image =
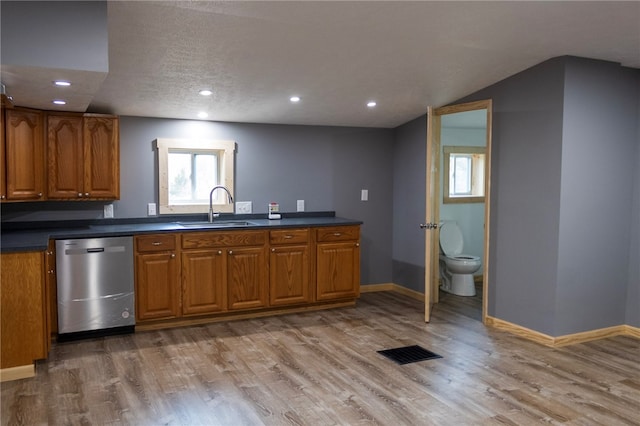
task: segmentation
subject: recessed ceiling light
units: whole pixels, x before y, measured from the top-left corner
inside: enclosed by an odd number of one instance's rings
[[[296,103],[300,101],[302,99],[298,96],[293,96],[289,98],[292,103]]]
[[[203,111],[201,112],[200,112],[196,115],[200,118],[203,119],[208,117],[208,113]]]
[[[53,83],[57,86],[69,86],[72,84],[68,81],[61,80],[57,80]]]
[[[203,96],[211,96],[213,92],[211,91],[213,90],[206,89],[202,89],[204,90],[200,90],[199,94]]]
[[[376,106],[378,104],[374,101],[370,101],[367,103],[367,107],[372,108]]]
[[[58,105],[65,105],[66,103],[66,101],[62,100],[53,100],[52,103]]]

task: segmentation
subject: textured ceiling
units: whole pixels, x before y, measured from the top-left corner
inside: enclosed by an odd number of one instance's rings
[[[555,56],[572,55],[618,62],[625,66],[640,68],[640,2],[284,2],[147,2],[119,1],[108,3],[109,69],[103,80],[87,74],[87,84],[73,85],[70,90],[80,86],[90,101],[76,108],[122,115],[195,119],[199,111],[209,112],[208,120],[242,122],[381,127],[395,127],[425,113],[428,105],[441,106]],[[201,88],[211,88],[214,93],[208,99],[197,94]],[[303,99],[296,105],[288,101],[294,93]],[[366,108],[368,100],[377,100],[377,108]],[[24,99],[44,96],[35,91]],[[21,80],[13,74],[14,85]],[[20,75],[20,69],[9,70]]]

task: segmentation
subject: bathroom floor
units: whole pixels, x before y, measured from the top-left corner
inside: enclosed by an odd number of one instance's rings
[[[482,321],[482,300],[483,290],[482,283],[476,283],[476,296],[459,296],[440,290],[439,291],[439,302],[446,302],[448,309],[452,310],[461,315],[474,319],[478,321]],[[437,309],[438,304],[434,304],[434,309]]]

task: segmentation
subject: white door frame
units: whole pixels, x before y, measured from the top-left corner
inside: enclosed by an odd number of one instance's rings
[[[487,114],[486,127],[485,187],[484,250],[482,263],[483,267],[483,293],[482,322],[486,324],[488,305],[489,269],[490,225],[490,205],[492,118],[492,100],[490,99],[436,108],[429,107],[427,114],[427,149],[426,168],[427,190],[425,215],[427,224],[439,224],[440,152],[441,116],[444,115],[476,110],[486,109]],[[433,303],[437,303],[439,296],[438,290],[439,270],[439,228],[425,229],[425,322],[429,322]]]

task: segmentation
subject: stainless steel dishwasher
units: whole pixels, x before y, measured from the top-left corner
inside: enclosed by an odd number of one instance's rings
[[[135,326],[133,237],[114,237],[112,238],[96,238],[65,240],[56,240],[58,328],[58,340],[69,340],[88,336],[132,332]]]

